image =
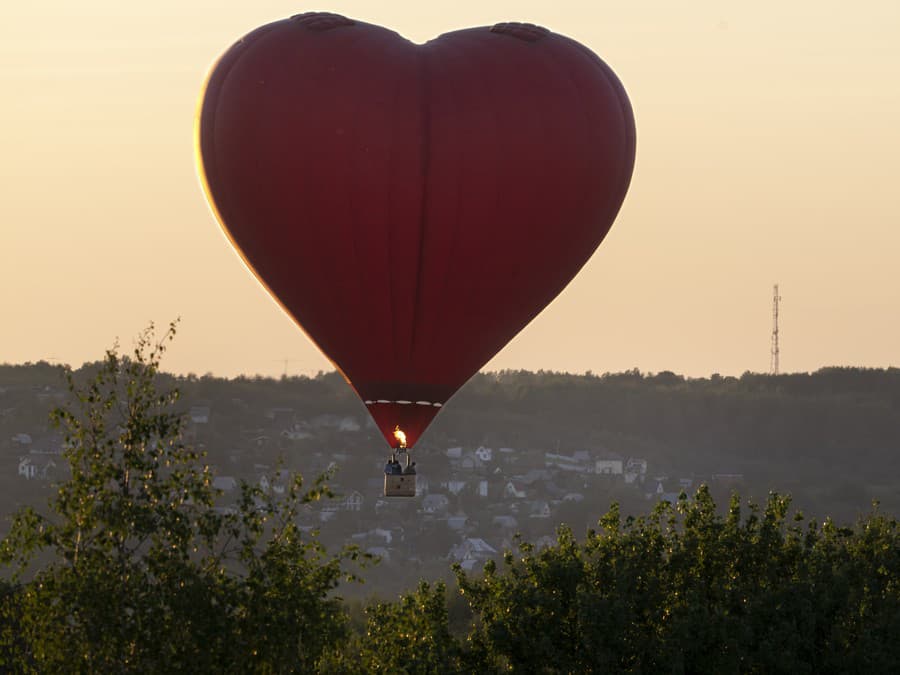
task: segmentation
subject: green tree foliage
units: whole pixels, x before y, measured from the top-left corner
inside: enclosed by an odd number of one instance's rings
[[[896,521],[874,512],[850,530],[826,521],[822,527],[788,519],[788,499],[772,494],[763,510],[752,505],[744,518],[736,498],[725,517],[718,515],[708,491],[702,487],[693,500],[682,499],[676,508],[661,504],[650,516],[622,521],[615,508],[600,521],[600,528],[579,544],[568,529],[560,530],[557,545],[538,551],[523,543],[517,556],[507,553],[500,568],[489,562],[481,579],[458,572],[459,585],[478,619],[468,642],[493,669],[520,672],[574,673],[587,672],[791,672],[795,673],[898,672],[900,658],[900,530]]]
[[[321,656],[347,636],[346,620],[332,592],[343,576],[342,564],[357,554],[349,548],[329,557],[315,539],[302,534],[294,523],[300,507],[329,493],[324,476],[307,492],[297,475],[282,499],[275,499],[258,488],[244,484],[237,509],[218,510],[210,470],[181,440],[182,417],[172,412],[178,390],[159,391],[157,374],[161,357],[175,333],[174,323],[158,342],[151,328],[141,335],[131,357],[122,357],[113,348],[85,385],[67,373],[73,404],[53,411],[53,423],[64,432],[70,477],[61,483],[46,515],[29,508],[18,511],[0,550],[3,562],[13,567],[17,583],[2,589],[2,655],[6,669],[22,672],[311,672]]]
[[[442,673],[470,672],[460,643],[450,632],[445,584],[439,582],[432,585],[422,581],[414,592],[402,596],[394,603],[375,602],[366,609],[365,632],[359,635],[329,664],[328,671],[338,673],[346,672],[438,675]]]

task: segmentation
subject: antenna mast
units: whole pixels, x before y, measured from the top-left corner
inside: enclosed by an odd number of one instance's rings
[[[770,368],[771,375],[779,375],[779,305],[781,298],[779,294],[779,286],[775,283],[773,295],[773,327],[771,339]]]

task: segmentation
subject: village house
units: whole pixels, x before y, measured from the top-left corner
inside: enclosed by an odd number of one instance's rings
[[[287,440],[296,441],[315,437],[314,435],[305,423],[294,423],[288,428],[281,431],[281,436]]]
[[[493,452],[492,448],[481,446],[474,451],[474,452],[478,459],[483,463],[491,462],[493,458]]]
[[[18,471],[18,475],[30,480],[37,477],[38,468],[28,456],[19,458]]]
[[[441,487],[442,487],[452,494],[457,495],[466,487],[467,481],[456,477],[441,482]]]
[[[518,528],[518,522],[515,517],[508,515],[497,515],[492,518],[492,524],[493,526],[508,530],[514,530]]]
[[[189,410],[189,418],[192,424],[207,424],[209,421],[210,411],[210,407],[206,405],[194,405]]]
[[[23,477],[28,480],[48,480],[53,479],[57,465],[53,458],[42,458],[31,455],[30,456],[20,457],[18,465],[18,475]]]
[[[362,494],[355,490],[339,500],[341,509],[345,511],[358,512],[361,510],[364,499]]]
[[[422,499],[421,504],[421,510],[424,514],[433,515],[442,513],[446,511],[449,505],[449,500],[447,496],[443,494],[429,494]]]
[[[506,483],[504,490],[504,497],[509,498],[524,499],[526,495],[525,487],[520,483],[511,480]]]
[[[631,484],[637,481],[643,482],[647,471],[647,460],[640,458],[629,458],[625,464],[623,471],[624,483]]]
[[[530,504],[530,509],[529,518],[538,518],[542,519],[549,518],[551,514],[551,510],[548,502],[541,500],[535,501]]]
[[[344,416],[327,413],[318,415],[305,422],[309,427],[315,430],[335,430],[341,432],[355,432],[360,430],[361,426],[357,420],[351,416]]]
[[[607,453],[602,457],[597,459],[595,463],[595,473],[599,475],[623,475],[623,458],[615,453]]]
[[[449,529],[457,531],[463,529],[467,522],[469,518],[464,514],[459,514],[455,515],[446,517],[446,522]]]
[[[460,462],[460,469],[467,471],[474,471],[475,469],[479,469],[483,467],[484,463],[475,452],[469,452],[464,454]]]
[[[229,492],[234,490],[237,488],[238,482],[233,476],[217,476],[212,483],[213,488],[225,492]]]
[[[321,510],[324,512],[335,512],[339,511],[352,512],[360,512],[364,499],[363,495],[359,492],[355,490],[348,495],[328,500],[322,503]]]
[[[553,476],[552,472],[546,469],[532,469],[525,473],[514,477],[515,480],[529,486],[537,482],[546,482],[551,480]]]
[[[487,480],[481,479],[483,480],[479,480],[476,489],[476,495],[482,498],[487,498],[489,493],[489,485]]]
[[[663,476],[655,479],[656,487],[652,492],[648,492],[645,496],[649,499],[653,499],[657,501],[664,501],[674,505],[677,503],[680,492],[675,492],[666,488],[669,481],[668,477]]]
[[[483,539],[479,538],[466,538],[459,544],[452,547],[449,553],[448,558],[453,561],[459,562],[460,566],[467,571],[471,571],[477,565],[482,564],[496,555],[497,551]]]
[[[337,429],[340,432],[347,433],[351,433],[360,431],[361,427],[357,419],[349,416],[343,416],[341,419]]]
[[[265,417],[272,421],[272,426],[276,428],[288,428],[292,427],[295,421],[294,409],[289,407],[275,407],[268,409],[265,413]]]
[[[382,546],[374,546],[366,549],[366,553],[377,558],[386,563],[390,562],[391,555],[390,554],[390,549]]]
[[[544,454],[544,463],[546,467],[553,467],[563,471],[575,472],[581,474],[592,474],[595,470],[595,466],[591,459],[590,454],[586,451],[577,451],[571,455],[566,455],[548,452]]]
[[[510,466],[519,462],[519,455],[514,448],[506,447],[502,447],[498,449],[497,458],[502,465],[506,466]]]
[[[427,477],[421,473],[417,473],[416,480],[416,497],[421,497],[428,494],[429,490],[429,481]]]
[[[351,535],[351,540],[358,545],[371,546],[388,546],[392,544],[395,537],[393,530],[383,528],[376,528]]]

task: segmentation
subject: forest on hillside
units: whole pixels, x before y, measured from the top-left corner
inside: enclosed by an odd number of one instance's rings
[[[424,435],[416,451],[422,465],[441,471],[447,460],[441,455],[447,447],[507,446],[524,450],[570,452],[586,450],[647,459],[654,477],[693,477],[695,485],[715,474],[736,476],[732,487],[763,500],[770,489],[792,495],[796,504],[811,514],[849,520],[868,509],[875,499],[890,513],[900,513],[900,369],[826,368],[813,373],[773,375],[746,373],[740,377],[687,378],[671,373],[620,373],[575,375],[550,372],[507,371],[478,374],[454,396]],[[160,376],[161,383],[178,387],[182,393],[179,405],[185,412],[198,403],[211,409],[212,421],[201,440],[211,454],[230,447],[259,427],[268,410],[291,410],[296,420],[325,415],[351,416],[363,423],[368,414],[351,389],[336,372],[311,377],[222,379],[210,376]],[[61,368],[43,363],[0,367],[0,452],[11,453],[9,439],[18,432],[47,429],[47,411],[63,397]],[[279,446],[294,468],[304,471],[303,458],[327,446],[354,457],[381,459],[386,445],[370,427],[352,437],[326,436]],[[85,375],[98,366],[87,364],[79,372]]]

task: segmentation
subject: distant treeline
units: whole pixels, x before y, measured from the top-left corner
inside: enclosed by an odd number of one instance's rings
[[[450,443],[570,451],[585,449],[647,459],[654,474],[705,478],[716,472],[743,475],[743,487],[764,494],[770,488],[794,494],[795,502],[820,514],[854,514],[865,510],[872,499],[879,499],[886,510],[900,512],[900,369],[834,368],[808,373],[774,375],[747,373],[739,377],[686,378],[670,372],[644,373],[634,370],[621,373],[575,375],[555,372],[504,371],[476,375],[443,409],[420,443],[421,453],[440,452]],[[365,416],[365,409],[339,374],[331,372],[312,377],[222,379],[211,376],[161,377],[166,385],[177,385],[182,391],[181,407],[200,402],[210,405],[218,434],[225,441],[273,407],[292,408],[301,416],[331,413]],[[21,366],[0,365],[0,387],[9,390],[3,399],[7,407],[16,387],[60,387],[60,367],[40,363]]]

